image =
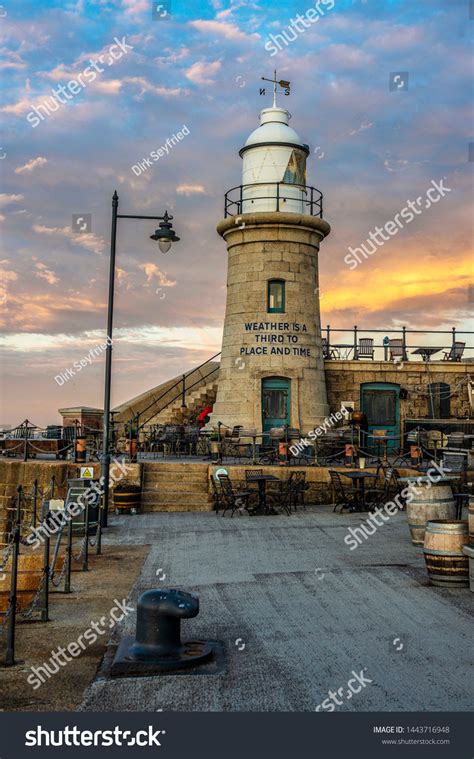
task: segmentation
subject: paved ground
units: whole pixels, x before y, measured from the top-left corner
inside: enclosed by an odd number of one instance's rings
[[[58,669],[53,659],[51,670],[59,669],[50,679],[42,667],[46,661],[49,667],[52,652],[73,642],[89,627],[92,621],[97,622],[104,616],[109,619],[110,610],[115,604],[115,599],[120,602],[127,597],[148,551],[147,546],[113,546],[108,544],[100,556],[95,556],[95,549],[91,549],[88,572],[74,571],[71,577],[72,594],[50,591],[50,622],[21,622],[16,629],[16,646],[15,650],[16,666],[0,669],[0,711],[60,711],[75,710],[82,701],[84,690],[94,677],[106,649],[109,632],[98,636],[95,642],[89,641],[86,650]],[[39,687],[33,680],[27,681],[32,675],[33,666],[46,680]],[[0,656],[3,663],[5,645],[5,635],[0,641]]]
[[[224,519],[214,514],[171,513],[113,517],[105,540],[124,544],[151,543],[151,548],[133,592],[133,599],[150,587],[169,586],[198,592],[202,609],[198,617],[183,624],[184,637],[219,639],[226,643],[226,665],[220,673],[109,680],[105,668],[86,692],[82,710],[209,711],[235,710],[312,711],[328,697],[328,690],[347,692],[347,681],[362,669],[371,682],[336,708],[352,711],[470,710],[473,702],[471,594],[467,588],[455,591],[436,588],[428,584],[421,549],[411,546],[405,514],[399,514],[353,552],[343,543],[348,527],[360,523],[360,515],[333,514],[330,507],[319,507],[295,515],[252,518],[245,516]],[[132,614],[118,631],[127,634],[135,632]]]

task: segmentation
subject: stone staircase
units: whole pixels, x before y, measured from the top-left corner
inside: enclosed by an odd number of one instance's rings
[[[214,402],[217,394],[217,385],[220,367],[219,363],[211,359],[186,373],[186,404],[188,408],[184,415],[181,411],[181,390],[182,374],[114,408],[114,422],[120,427],[139,415],[141,424],[181,423],[188,420],[193,412],[200,412],[205,406]]]
[[[143,484],[141,508],[145,512],[174,511],[212,511],[212,502],[209,492],[208,472],[209,468],[207,463],[192,463],[188,461],[182,463],[143,462]]]
[[[183,412],[181,408],[181,400],[165,409],[150,420],[150,424],[186,424],[194,417],[200,413],[206,406],[214,404],[216,399],[218,384],[216,379],[213,380],[202,386],[193,390],[186,394],[186,408]]]

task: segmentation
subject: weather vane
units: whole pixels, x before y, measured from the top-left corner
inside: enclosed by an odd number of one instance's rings
[[[274,78],[270,79],[263,77],[260,79],[273,83],[273,107],[276,107],[276,102],[277,86],[280,86],[284,91],[284,95],[290,95],[290,82],[285,80],[277,80],[277,73],[274,69]],[[260,88],[260,94],[265,94],[265,88]]]

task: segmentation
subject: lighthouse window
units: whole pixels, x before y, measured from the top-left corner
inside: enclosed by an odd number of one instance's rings
[[[301,153],[293,150],[290,156],[282,181],[289,184],[306,185],[306,157]]]
[[[281,280],[270,280],[268,283],[268,296],[267,311],[270,313],[283,313],[285,309],[285,282]]]

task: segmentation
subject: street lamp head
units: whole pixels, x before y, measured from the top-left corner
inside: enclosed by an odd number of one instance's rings
[[[166,212],[161,223],[160,221],[159,227],[150,238],[157,241],[161,252],[166,253],[170,250],[172,242],[180,241],[172,228],[171,220],[174,218]]]

